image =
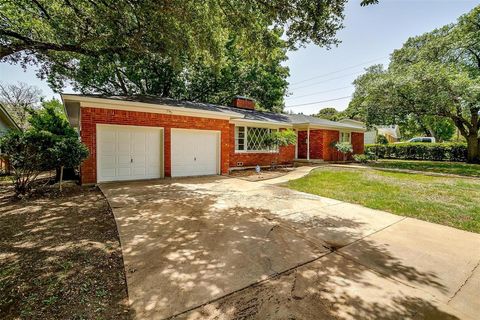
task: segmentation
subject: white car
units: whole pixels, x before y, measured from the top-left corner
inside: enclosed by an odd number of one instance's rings
[[[433,137],[415,137],[411,139],[406,142],[415,143],[420,143],[418,142],[427,143],[435,143],[436,141],[437,140]]]

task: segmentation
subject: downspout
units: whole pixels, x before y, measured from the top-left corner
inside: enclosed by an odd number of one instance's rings
[[[298,157],[298,130],[296,129],[294,129],[296,134],[295,152],[295,158],[297,161]]]
[[[310,127],[308,124],[307,129],[307,160],[310,160],[310,143],[309,145],[310,137]]]

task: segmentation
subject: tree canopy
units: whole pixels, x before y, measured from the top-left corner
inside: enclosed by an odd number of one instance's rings
[[[379,67],[374,67],[355,81],[356,89],[350,108],[363,113],[368,124],[398,124],[412,117],[431,119],[448,119],[453,122],[468,143],[468,162],[480,162],[480,121],[479,117],[480,105],[480,6],[476,6],[472,11],[458,19],[457,23],[451,24],[408,40],[402,48],[393,52],[388,70],[383,70]]]
[[[346,0],[321,1],[311,0],[226,0],[204,1],[182,0],[167,1],[147,0],[143,1],[121,0],[3,0],[0,15],[0,60],[25,65],[32,63],[40,67],[38,75],[48,78],[49,83],[56,91],[60,91],[68,80],[79,91],[122,95],[147,94],[218,103],[224,103],[236,94],[248,95],[256,99],[262,108],[277,111],[281,108],[287,84],[288,69],[281,64],[286,58],[286,50],[295,49],[309,43],[328,47],[338,44],[336,33],[342,26]],[[374,0],[364,0],[361,4],[366,5],[378,2]]]
[[[0,83],[0,105],[6,109],[20,128],[25,129],[28,125],[28,117],[34,109],[38,107],[41,100],[41,91],[37,87],[31,86],[25,83],[19,82],[17,83]]]
[[[314,116],[320,118],[335,121],[340,119],[338,119],[340,116],[342,114],[333,107],[327,107],[319,110],[319,112]]]

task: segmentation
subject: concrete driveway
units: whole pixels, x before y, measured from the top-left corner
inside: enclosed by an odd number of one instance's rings
[[[310,169],[303,167],[283,177],[263,182],[253,182],[222,177],[208,177],[104,184],[100,186],[112,206],[121,239],[130,301],[138,319],[453,319],[477,319],[480,308],[480,235],[365,208],[360,206],[289,190],[275,184],[304,175]]]

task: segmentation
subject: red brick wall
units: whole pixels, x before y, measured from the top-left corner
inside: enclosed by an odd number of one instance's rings
[[[233,101],[233,106],[238,108],[245,109],[254,110],[255,108],[255,101],[250,99],[236,98],[234,98]]]
[[[353,148],[353,154],[363,154],[364,152],[364,133],[362,132],[352,132],[351,137],[352,144]]]
[[[324,130],[310,130],[310,146],[309,151],[310,155],[310,159],[323,159],[323,148],[324,150],[323,140]],[[298,131],[298,136],[297,140],[298,144],[298,159],[307,159],[307,145],[306,141],[307,135],[307,131]]]
[[[230,126],[230,145],[232,146],[230,152],[230,167],[236,167],[238,162],[243,162],[243,166],[254,166],[258,165],[263,166],[269,166],[273,161],[277,164],[292,164],[295,156],[295,145],[288,146],[280,148],[278,153],[235,153],[235,127],[232,123]]]
[[[342,159],[340,154],[332,145],[333,143],[338,141],[339,139],[339,131],[333,130],[323,130],[323,141],[324,145],[323,154],[323,159],[326,161],[337,161]]]
[[[164,173],[167,178],[171,175],[171,162],[170,149],[171,143],[170,138],[171,128],[199,129],[208,130],[217,130],[221,131],[221,170],[222,174],[228,174],[230,149],[230,128],[228,120],[193,117],[154,113],[106,109],[85,107],[81,109],[81,139],[87,146],[90,152],[90,156],[83,163],[81,169],[81,183],[96,183],[96,124],[136,125],[141,126],[164,127]]]

